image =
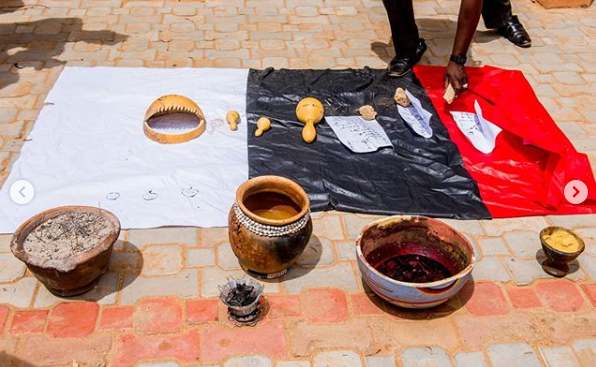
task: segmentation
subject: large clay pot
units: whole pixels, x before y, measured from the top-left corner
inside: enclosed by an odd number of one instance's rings
[[[110,212],[102,209],[82,206],[66,206],[47,210],[29,219],[18,228],[13,237],[11,244],[11,250],[18,259],[24,262],[37,279],[45,285],[50,292],[58,296],[68,297],[82,294],[92,289],[101,275],[107,272],[112,248],[119,235],[121,227],[118,218]],[[112,229],[106,238],[92,248],[75,256],[59,259],[50,260],[34,256],[24,251],[23,244],[29,233],[41,224],[46,221],[64,214],[75,212],[91,212],[103,216],[111,225]]]
[[[301,254],[307,245],[312,233],[312,222],[309,209],[310,201],[304,190],[296,183],[286,178],[275,176],[262,176],[247,181],[238,188],[236,195],[236,201],[229,213],[228,229],[231,246],[243,269],[253,275],[266,278],[274,278],[283,275]]]
[[[456,295],[470,278],[475,261],[475,256],[473,248],[467,239],[461,233],[444,223],[434,219],[420,216],[395,216],[378,220],[366,226],[362,231],[357,241],[356,248],[358,266],[365,282],[375,293],[385,300],[395,305],[407,308],[426,308],[433,307],[445,302],[450,298]],[[419,255],[433,259],[448,268],[452,275],[446,278],[432,282],[422,283],[416,283],[399,281],[387,276],[376,269],[375,265],[396,255]]]

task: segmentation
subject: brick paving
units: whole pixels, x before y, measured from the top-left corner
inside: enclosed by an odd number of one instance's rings
[[[71,366],[74,359],[82,366],[207,367],[394,367],[516,367],[592,367],[596,365],[596,215],[556,216],[487,221],[445,221],[465,233],[477,250],[479,260],[473,280],[458,297],[432,311],[404,311],[378,300],[362,283],[354,258],[354,241],[362,227],[375,217],[332,212],[314,215],[314,238],[297,265],[282,279],[265,283],[265,317],[255,328],[234,328],[216,297],[219,285],[228,277],[243,275],[229,247],[225,229],[172,228],[123,232],[110,263],[110,271],[94,290],[69,302],[53,296],[9,253],[10,236],[0,234],[0,366],[59,366]],[[392,56],[386,17],[380,0],[7,0],[0,5],[0,185],[5,180],[51,88],[65,65],[155,67],[280,67],[303,68],[383,67]],[[579,150],[587,153],[596,168],[596,113],[591,96],[596,93],[596,8],[547,11],[527,0],[514,1],[514,9],[534,39],[532,49],[517,49],[480,26],[471,51],[472,64],[522,69],[544,105]],[[537,260],[543,257],[536,234],[550,224],[572,228],[586,240],[587,249],[566,279],[554,279],[544,273]],[[443,65],[450,51],[459,1],[415,1],[421,32],[430,45],[422,63]]]

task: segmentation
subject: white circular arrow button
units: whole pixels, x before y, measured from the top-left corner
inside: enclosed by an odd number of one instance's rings
[[[588,195],[588,189],[585,183],[579,180],[573,180],[568,183],[565,187],[564,192],[565,197],[567,201],[573,204],[580,204],[586,200]]]
[[[23,180],[18,180],[11,185],[10,192],[10,196],[15,203],[22,205],[29,203],[33,199],[35,192],[33,187],[29,181]]]

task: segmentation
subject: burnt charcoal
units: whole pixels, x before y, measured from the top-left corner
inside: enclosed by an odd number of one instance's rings
[[[227,295],[225,301],[228,305],[235,307],[247,306],[253,303],[257,298],[256,292],[254,292],[254,286],[239,283],[234,289],[232,289]]]
[[[411,255],[401,255],[390,258],[379,264],[376,268],[378,271],[391,278],[400,281],[414,283],[424,283],[438,281],[449,277],[452,275],[448,269],[439,262],[425,256],[409,254]]]

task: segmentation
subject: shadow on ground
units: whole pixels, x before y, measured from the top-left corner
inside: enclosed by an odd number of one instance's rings
[[[36,367],[34,365],[19,359],[16,357],[9,354],[4,351],[0,351],[0,365],[3,367]]]
[[[314,270],[320,261],[321,258],[328,249],[324,248],[320,239],[314,234],[313,234],[307,246],[295,263],[289,269],[288,273],[283,276],[281,280],[285,281],[295,279],[304,276]]]
[[[125,256],[119,257],[112,252],[112,266],[117,268],[111,268],[110,271],[122,272],[119,277],[123,279],[120,291],[122,290],[135,281],[142,272],[144,267],[145,260],[142,251],[134,244],[130,242],[118,240],[118,248],[124,249],[127,252],[119,252],[119,254]],[[118,287],[116,287],[116,292],[118,291]],[[127,254],[132,256],[126,256]],[[105,294],[104,297],[109,294]]]
[[[8,0],[6,1],[2,1],[2,3],[0,3],[0,15],[14,12],[24,7],[25,6],[22,0]]]
[[[428,320],[442,318],[450,315],[462,308],[471,298],[474,292],[475,285],[472,277],[458,294],[441,305],[428,309],[409,309],[396,306],[385,301],[378,296],[368,287],[366,283],[362,280],[365,294],[369,299],[373,303],[386,314],[402,319],[413,320]]]
[[[38,294],[36,298],[36,307],[48,307],[60,302],[77,301],[77,300],[99,302],[103,301],[109,304],[115,303],[120,286],[121,279],[125,279],[122,285],[122,289],[134,281],[140,274],[144,264],[142,252],[133,244],[118,240],[116,246],[120,248],[125,248],[127,252],[112,253],[111,255],[109,272],[99,277],[96,284],[90,290],[83,294],[71,297],[62,297],[51,294],[45,287]],[[136,256],[117,256],[120,254],[130,254]],[[0,367],[4,367],[1,363]]]
[[[555,272],[559,275],[555,277],[567,277],[575,273],[580,270],[580,264],[577,258],[567,263],[568,267],[568,272],[560,272],[560,275],[555,268]],[[553,275],[546,271],[543,265],[546,259],[547,259],[543,249],[538,249],[535,255],[536,261],[542,266],[544,271],[549,275]]]
[[[0,26],[0,64],[13,66],[0,72],[0,90],[19,81],[19,69],[30,68],[37,70],[50,69],[67,63],[57,58],[65,51],[65,44],[81,41],[85,43],[100,45],[114,45],[127,39],[126,35],[110,31],[93,31],[83,30],[83,20],[75,17],[59,18],[52,18],[26,22],[6,23],[5,21],[10,19],[10,13],[15,14],[26,8],[21,1],[9,1],[0,3],[0,20],[4,20]]]
[[[416,20],[419,29],[420,37],[426,39],[428,47],[427,51],[421,60],[421,64],[445,66],[452,51],[453,42],[457,26],[457,22],[449,19],[425,18],[421,18]],[[472,66],[479,66],[482,64],[472,58],[471,51],[475,43],[487,43],[495,40],[501,37],[496,31],[489,30],[487,31],[476,31],[472,44],[468,53],[468,60],[467,65]],[[371,50],[377,54],[384,62],[389,63],[395,54],[392,41],[390,39],[389,44],[379,41],[371,43]],[[445,59],[440,64],[438,59]]]

